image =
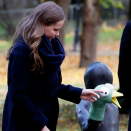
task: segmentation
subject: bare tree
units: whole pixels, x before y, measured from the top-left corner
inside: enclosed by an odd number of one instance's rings
[[[101,22],[101,8],[100,4],[98,0],[84,0],[83,3],[83,29],[81,37],[81,50],[80,63],[80,67],[86,67],[92,63],[96,61],[96,56],[97,40],[99,30],[99,26]]]
[[[7,30],[9,35],[12,35],[14,33],[15,27],[11,18],[8,12],[7,13],[1,14],[0,15],[0,23],[3,27],[6,31]],[[2,0],[2,10],[8,11],[8,6],[6,0]]]
[[[23,16],[22,12],[18,14],[17,10],[16,13],[14,10],[17,9],[31,8],[37,5],[38,3],[39,5],[39,0],[35,1],[37,0],[27,0],[29,1],[25,0],[2,0],[0,3],[0,10],[4,11],[6,12],[0,13],[0,23],[2,27],[6,30],[7,30],[9,36],[12,36],[14,34],[16,26],[19,23],[15,21],[19,21],[22,16]],[[9,10],[13,10],[12,12],[8,11]]]

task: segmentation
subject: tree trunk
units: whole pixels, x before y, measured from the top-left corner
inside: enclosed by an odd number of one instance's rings
[[[60,31],[59,38],[59,39],[64,46],[64,42],[65,30],[66,25],[68,14],[68,12],[69,8],[68,8],[71,2],[71,0],[67,0],[63,1],[64,0],[58,0],[57,3],[60,7],[62,7],[63,10],[66,18],[65,22],[63,26]]]
[[[101,15],[100,4],[98,0],[84,0],[83,7],[83,29],[81,39],[81,50],[80,63],[80,67],[86,67],[90,65],[92,63],[96,61],[96,57],[97,41],[98,33],[99,29],[99,25],[101,22]]]

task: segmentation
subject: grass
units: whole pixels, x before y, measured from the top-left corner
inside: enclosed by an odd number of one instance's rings
[[[74,40],[74,32],[71,32],[67,34],[66,33],[64,41],[65,45],[69,45],[72,44],[73,46]]]
[[[7,35],[7,31],[2,28],[2,26],[0,26],[0,36],[6,36]]]
[[[11,42],[9,41],[0,41],[0,53],[6,53],[6,52],[9,48],[11,46]]]
[[[11,45],[11,41],[10,40],[7,36],[7,31],[5,30],[0,26],[0,53],[5,53],[10,46]]]
[[[101,43],[114,43],[114,41],[119,41],[120,40],[122,35],[123,29],[118,29],[114,31],[107,31],[109,32],[101,31],[101,29],[98,37],[98,42]]]
[[[75,104],[72,103],[61,99],[59,99],[60,107],[59,116],[57,126],[57,131],[81,131],[81,130],[75,115]],[[128,115],[121,115],[120,113],[119,129],[119,131],[126,131],[128,126]],[[1,121],[3,109],[3,101],[4,103],[3,97],[1,102],[1,98],[0,101],[0,131],[1,131]]]
[[[111,31],[109,32],[100,32],[98,36],[98,43],[101,43],[99,44],[104,43],[113,43],[115,41],[119,41],[121,39],[122,31],[124,30],[120,29],[112,32]],[[65,39],[64,38],[65,45],[72,45],[73,47],[74,39],[74,32],[69,32],[71,33],[66,34]],[[6,51],[9,47],[10,47],[11,43],[10,41],[5,41],[5,44],[1,44],[1,40],[0,43],[0,52]]]
[[[117,41],[120,41],[122,34],[124,26],[123,26],[120,24],[119,24],[115,27],[109,27],[105,24],[107,23],[103,23],[100,27],[98,37],[98,42],[99,44],[103,43],[101,44],[106,43],[113,43]],[[65,45],[71,44],[72,46],[74,42],[74,32],[75,30],[74,27],[75,29],[74,24],[73,26],[71,23],[70,22],[67,26],[65,38]],[[80,35],[81,33],[81,25],[80,27]],[[71,24],[72,25],[72,26],[71,28]]]
[[[7,90],[7,86],[0,86],[0,131],[1,131],[2,121],[3,108],[5,99],[5,95]]]
[[[59,117],[57,127],[57,131],[64,131],[62,130],[67,131],[80,131],[80,127],[76,118],[75,113],[75,105],[73,104],[69,105],[63,105],[61,109],[60,107]]]
[[[105,23],[103,24],[102,24],[99,30],[98,41],[99,44],[104,43],[114,43],[114,41],[120,41],[122,35],[123,29],[125,27],[121,26],[120,28],[120,25],[118,29],[118,27],[111,27],[109,28]],[[67,24],[65,32],[66,33],[64,43],[65,41],[65,45],[73,45],[74,41],[74,36],[75,26],[75,22],[69,22],[71,21],[67,22]],[[1,44],[1,40],[0,43],[0,52],[3,51],[7,50],[10,46],[11,42],[10,43],[10,38],[8,38],[6,37],[7,33],[7,31],[5,31],[0,25],[0,39],[3,39],[4,41],[8,40],[8,41],[4,43],[6,44]],[[82,27],[80,22],[80,29],[79,29],[81,33],[81,31]],[[3,37],[4,35],[4,39]]]
[[[75,104],[71,103],[67,104],[64,104],[64,102],[65,101],[61,100],[60,101],[64,101],[61,103],[63,103],[63,105],[61,105],[60,109],[58,122],[57,127],[57,131],[81,131],[81,130],[75,115]],[[127,131],[129,116],[126,114],[120,114],[119,117],[119,131]]]
[[[101,44],[106,43],[111,43],[111,44],[115,42],[113,41],[120,41],[122,35],[123,29],[119,29],[115,31],[103,32],[105,31],[100,31],[98,35],[98,43],[100,44],[103,43]],[[65,45],[70,45],[68,44],[73,45],[74,41],[74,32],[69,32],[71,33],[66,34],[64,42],[65,42]]]

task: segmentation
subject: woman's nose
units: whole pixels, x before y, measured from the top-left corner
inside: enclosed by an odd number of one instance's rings
[[[56,34],[56,36],[59,36],[59,30]]]

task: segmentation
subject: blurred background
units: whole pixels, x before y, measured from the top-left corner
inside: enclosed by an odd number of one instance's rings
[[[59,38],[63,45],[66,53],[66,57],[61,67],[63,80],[62,81],[63,84],[70,84],[77,87],[85,88],[83,79],[86,68],[92,63],[96,61],[102,62],[108,65],[111,70],[113,74],[113,84],[116,90],[119,90],[119,84],[117,72],[118,70],[118,63],[120,43],[123,30],[128,20],[129,22],[131,14],[130,5],[131,5],[130,0],[52,0],[62,7],[64,12],[66,16],[66,20],[60,32]],[[18,24],[25,16],[29,14],[32,9],[39,4],[47,0],[0,0],[0,131],[1,131],[2,117],[3,107],[5,98],[7,91],[7,77],[8,61],[6,61],[6,53],[8,49],[12,43],[12,39],[16,28]],[[60,105],[60,111],[57,129],[59,131],[80,131],[80,128],[76,119],[75,114],[75,104],[59,99]],[[120,111],[120,131],[127,131],[128,120],[129,118],[128,116],[129,108],[124,99],[119,99],[120,102],[123,108]]]

